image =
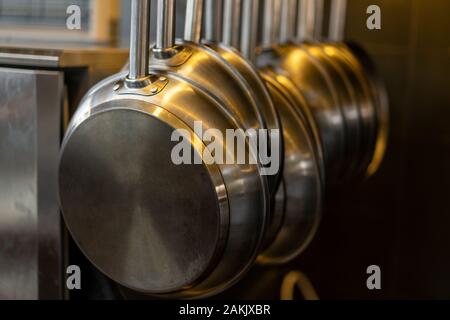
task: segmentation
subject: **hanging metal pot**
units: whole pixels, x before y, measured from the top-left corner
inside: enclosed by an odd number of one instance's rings
[[[278,227],[274,237],[258,257],[258,262],[264,264],[281,264],[286,263],[297,257],[309,244],[316,232],[320,221],[323,196],[323,183],[321,169],[323,165],[318,145],[319,141],[315,139],[305,115],[300,111],[305,107],[300,105],[284,86],[279,83],[277,75],[267,69],[262,69],[261,74],[268,88],[281,120],[283,132],[285,151],[285,159],[283,173],[283,181],[276,198],[276,208],[281,209],[282,215],[276,215]],[[257,32],[259,9],[257,0],[243,0],[243,8],[241,51],[251,61],[257,45]]]
[[[277,154],[280,155],[279,162],[279,169],[277,174],[268,177],[272,197],[271,206],[272,207],[270,219],[268,222],[265,239],[265,243],[270,242],[273,238],[278,230],[280,221],[283,211],[276,203],[275,196],[279,188],[282,175],[284,156],[282,133],[279,116],[274,106],[271,95],[268,90],[255,67],[236,49],[240,46],[236,39],[239,39],[240,25],[240,0],[225,0],[225,4],[219,0],[206,0],[204,13],[206,18],[205,36],[202,43],[216,52],[231,66],[241,75],[246,84],[248,90],[252,95],[266,123],[269,130],[269,143],[275,140],[278,147]],[[185,39],[193,40],[198,43],[201,36],[201,22],[202,10],[201,1],[196,1],[188,0],[187,5],[188,11],[197,13],[189,16],[197,17],[195,22],[187,18],[186,25]]]
[[[286,44],[290,42],[299,43],[303,49],[318,60],[324,68],[330,77],[338,95],[339,103],[342,108],[346,127],[346,140],[347,144],[345,162],[339,183],[343,183],[343,178],[353,179],[360,167],[361,155],[364,151],[364,145],[366,142],[363,137],[363,117],[358,98],[359,92],[355,90],[352,81],[353,80],[347,73],[348,70],[337,61],[330,56],[330,51],[324,48],[320,42],[317,42],[320,38],[322,22],[323,1],[298,0],[290,0],[283,2],[283,18],[281,38],[281,43]],[[298,19],[297,28],[295,24],[296,17]],[[298,36],[294,37],[296,27]],[[297,11],[297,17],[292,13]]]
[[[286,86],[293,96],[301,96],[306,102],[308,109],[301,111],[306,115],[310,114],[314,120],[309,122],[314,122],[317,126],[322,146],[325,165],[325,172],[327,184],[334,184],[339,181],[346,166],[345,160],[348,154],[347,127],[346,119],[343,108],[340,102],[339,93],[333,83],[333,79],[324,65],[303,46],[291,43],[279,44],[272,45],[269,41],[262,49],[258,57],[258,64],[261,68],[268,69],[284,78]],[[281,11],[282,1],[274,0],[265,0],[267,18],[272,18],[274,12]],[[267,27],[267,22],[263,25]]]
[[[196,84],[197,72],[187,70],[189,65],[200,74],[208,55],[197,55],[201,50],[194,44],[178,47],[173,45],[173,1],[158,0],[158,37],[152,60],[159,65],[149,73],[148,50],[149,0],[132,0],[130,70],[112,76],[94,87],[83,100],[71,121],[62,145],[59,173],[59,188],[60,204],[66,224],[76,242],[85,255],[100,271],[119,284],[131,291],[161,298],[189,298],[209,296],[221,292],[237,281],[253,264],[261,248],[269,207],[269,195],[267,181],[260,173],[262,166],[249,164],[210,164],[201,156],[208,147],[196,128],[196,121],[202,121],[203,129],[215,129],[224,134],[227,129],[240,129],[244,124],[228,109],[235,95],[224,101]],[[200,159],[199,164],[176,163],[172,157],[180,139],[174,139],[174,135],[179,138],[185,135],[191,159]],[[237,154],[225,142],[222,146],[224,154]],[[247,149],[247,157],[257,163],[256,155]],[[217,78],[223,77],[218,70]],[[255,119],[252,124],[259,125]]]
[[[269,134],[273,135],[268,141],[277,141],[278,148],[278,154],[283,155],[283,140],[281,134],[281,123],[269,92],[253,64],[248,60],[238,51],[240,34],[241,0],[205,0],[205,8],[206,20],[205,35],[203,43],[216,52],[226,61],[237,70],[247,84],[248,89],[252,94],[269,130]],[[276,175],[268,176],[272,194],[276,194],[282,175],[282,170]],[[284,159],[282,156],[279,165],[282,169]],[[198,30],[196,37],[200,37],[200,33]],[[188,0],[188,7],[193,0]]]
[[[331,6],[328,43],[324,44],[325,50],[344,67],[351,69],[356,80],[354,83],[356,91],[361,93],[361,103],[364,117],[363,119],[366,127],[372,131],[367,134],[366,154],[361,162],[360,175],[369,177],[376,172],[381,164],[385,154],[387,144],[389,127],[389,101],[386,89],[383,83],[377,73],[376,68],[372,60],[365,50],[356,43],[343,41],[344,37],[347,5],[347,0],[332,0]]]

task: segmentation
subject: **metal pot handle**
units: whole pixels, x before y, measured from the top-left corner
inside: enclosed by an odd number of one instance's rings
[[[286,43],[291,41],[295,41],[296,26],[296,22],[297,10],[296,12],[297,4],[298,0],[283,0],[280,11],[281,11],[280,16],[281,16],[280,23],[281,21],[280,28],[280,34],[279,39],[280,43]]]
[[[130,60],[128,80],[134,81],[148,77],[149,73],[148,67],[149,63],[149,35],[150,13],[150,0],[132,0],[131,5],[131,20],[130,43]]]
[[[175,0],[157,0],[157,18],[156,43],[153,52],[161,54],[172,52],[175,44],[175,21],[174,17],[175,11]]]
[[[222,16],[223,4],[223,0],[205,0],[205,26],[204,39],[211,42],[218,43],[222,41],[222,34],[223,30],[222,25],[223,21]]]
[[[201,41],[202,30],[203,16],[203,10],[204,0],[188,0],[186,7],[186,14],[184,34],[184,39],[193,42],[197,44]]]
[[[265,3],[263,17],[263,23],[262,48],[270,48],[278,44],[280,34],[281,2],[287,0],[266,0]]]
[[[240,50],[244,57],[253,62],[255,61],[256,57],[256,48],[258,44],[259,5],[260,1],[258,0],[243,0],[242,17],[242,31],[241,36]]]
[[[322,0],[299,0],[298,11],[297,38],[297,42],[316,40],[322,38],[323,21],[324,1]]]
[[[329,32],[328,36],[330,41],[337,42],[342,42],[344,39],[347,8],[347,0],[333,0],[331,4],[330,15],[330,21]]]
[[[223,12],[223,25],[222,42],[227,46],[238,48],[240,47],[241,18],[241,0],[225,0]]]

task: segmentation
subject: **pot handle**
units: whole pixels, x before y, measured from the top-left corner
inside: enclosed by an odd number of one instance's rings
[[[249,60],[254,62],[256,58],[256,49],[258,44],[258,40],[259,8],[260,0],[243,0],[242,15],[242,35],[240,43],[240,50],[243,56]]]
[[[148,77],[149,73],[148,67],[149,63],[149,35],[150,13],[150,0],[132,0],[131,5],[131,20],[130,43],[130,62],[128,79],[134,81]]]
[[[223,26],[222,41],[225,45],[230,47],[239,48],[240,46],[241,19],[241,8],[242,0],[225,0],[223,12]]]
[[[346,18],[347,4],[347,0],[332,0],[331,5],[330,14],[330,18],[329,35],[328,33],[329,40],[336,42],[341,42],[344,40],[345,28]]]
[[[174,17],[175,13],[175,0],[157,0],[157,12],[156,41],[155,46],[153,50],[155,53],[162,54],[172,52],[175,44],[175,21]]]
[[[295,41],[297,10],[296,12],[297,4],[298,0],[282,0],[282,4],[280,10],[281,12],[279,16],[281,16],[280,32],[279,39],[280,43],[286,43],[291,41]]]
[[[324,4],[324,0],[299,0],[298,11],[297,38],[297,42],[316,40],[322,38]]]
[[[205,32],[204,36],[205,40],[215,43],[219,43],[223,40],[222,36],[223,36],[223,28],[222,12],[224,4],[224,0],[205,0]]]
[[[263,16],[263,24],[262,47],[265,48],[270,48],[278,44],[279,40],[280,32],[281,4],[281,2],[287,0],[266,0],[265,2]]]
[[[184,32],[184,39],[199,44],[201,40],[202,31],[203,15],[203,10],[204,0],[187,0],[186,11],[185,27]]]

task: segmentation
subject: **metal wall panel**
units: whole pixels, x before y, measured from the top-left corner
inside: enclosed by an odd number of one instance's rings
[[[60,72],[27,70],[0,68],[0,299],[28,299],[49,298],[53,299],[61,297],[61,228],[59,211],[56,196],[56,179],[58,152],[60,139],[60,115],[63,96],[63,77]]]

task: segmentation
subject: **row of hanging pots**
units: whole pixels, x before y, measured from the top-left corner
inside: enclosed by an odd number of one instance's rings
[[[79,248],[98,269],[122,287],[125,296],[156,298],[199,298],[218,294],[238,282],[255,263],[277,265],[286,263],[297,257],[311,241],[319,225],[324,194],[336,186],[361,180],[376,172],[383,156],[387,138],[387,101],[385,92],[367,55],[359,48],[334,39],[326,42],[316,36],[322,12],[321,1],[243,0],[187,0],[184,40],[174,40],[175,0],[157,0],[157,37],[154,45],[149,46],[150,0],[132,0],[130,63],[121,73],[111,76],[92,88],[84,98],[71,121],[62,144],[59,174],[60,204],[66,224]],[[246,143],[245,162],[211,163],[202,157],[209,146],[206,138],[199,135],[197,125],[200,120],[203,130],[213,129],[224,136],[231,128]],[[276,172],[266,175],[268,163],[251,145],[244,133],[250,130],[267,133],[267,148],[280,155]],[[177,143],[173,133],[184,131],[191,155],[201,161],[193,164],[175,164],[172,155]],[[345,1],[335,0],[331,26],[342,29]],[[223,154],[236,156],[241,152],[225,141],[216,141]],[[262,41],[257,36],[263,28]]]

